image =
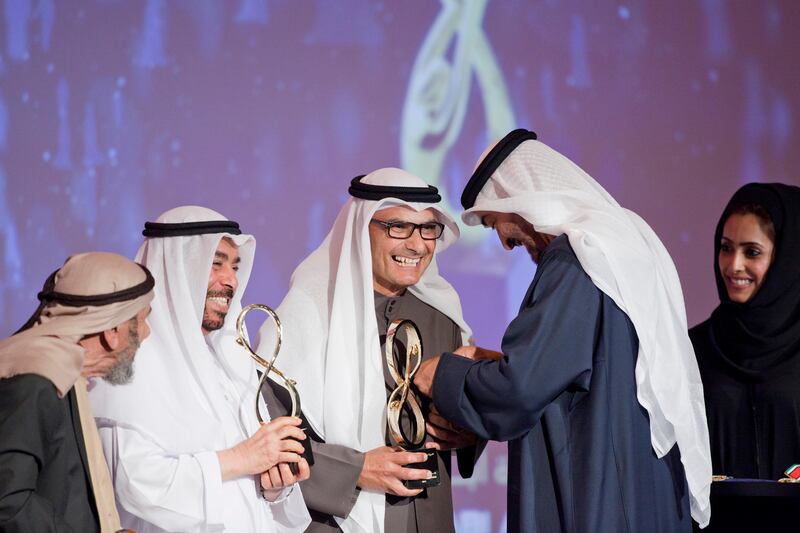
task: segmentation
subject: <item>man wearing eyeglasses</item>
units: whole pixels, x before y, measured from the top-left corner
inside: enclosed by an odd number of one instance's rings
[[[444,225],[436,220],[434,212],[430,209],[417,211],[405,206],[399,206],[379,210],[370,222],[369,230],[373,277],[373,288],[377,294],[376,299],[389,299],[393,298],[402,300],[405,296],[405,289],[417,283],[430,263],[436,248],[436,242],[443,232]]]
[[[401,450],[387,434],[387,398],[399,384],[389,371],[383,347],[390,322],[401,318],[413,321],[419,329],[425,360],[469,342],[471,333],[462,316],[459,298],[452,286],[439,275],[435,255],[457,240],[459,231],[453,220],[436,206],[441,199],[436,188],[400,169],[384,168],[352,180],[348,199],[323,243],[294,272],[288,294],[277,310],[283,325],[280,369],[297,381],[305,416],[316,435],[311,435],[315,462],[310,479],[300,484],[312,517],[311,532],[454,532],[450,477],[450,449],[457,449],[461,476],[469,477],[480,449],[474,435],[456,428],[422,404],[428,432],[427,447],[437,449],[440,485],[423,489],[408,489],[402,482],[430,478],[430,470],[408,466],[425,460],[426,454]],[[276,334],[270,321],[261,328],[259,352],[271,353]],[[271,471],[277,485],[281,484],[279,468]]]

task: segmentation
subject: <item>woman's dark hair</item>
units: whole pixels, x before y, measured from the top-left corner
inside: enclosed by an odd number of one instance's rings
[[[761,230],[765,233],[772,243],[775,243],[776,237],[775,227],[769,212],[760,204],[747,203],[729,206],[726,210],[722,218],[726,222],[731,215],[737,214],[741,215],[752,214],[758,219]]]

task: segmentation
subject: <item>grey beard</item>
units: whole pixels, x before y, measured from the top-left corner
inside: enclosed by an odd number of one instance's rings
[[[125,385],[132,381],[134,373],[134,357],[141,343],[139,337],[137,316],[130,320],[128,343],[129,345],[116,354],[117,362],[103,378],[107,382],[113,385]]]
[[[129,383],[132,381],[134,373],[134,360],[132,359],[125,359],[118,361],[103,378],[107,382],[113,385],[124,385]]]

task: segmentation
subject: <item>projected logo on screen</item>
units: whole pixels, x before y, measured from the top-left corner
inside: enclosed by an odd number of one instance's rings
[[[436,18],[419,51],[411,74],[403,111],[401,137],[401,160],[404,168],[432,182],[443,191],[445,208],[455,212],[448,199],[446,183],[442,176],[444,161],[461,132],[468,103],[473,72],[480,90],[490,139],[499,138],[513,128],[514,116],[505,82],[490,44],[481,24],[488,0],[465,2],[442,0],[442,10]],[[462,229],[462,242],[474,243],[486,235],[472,228]],[[452,57],[447,56],[454,39]]]

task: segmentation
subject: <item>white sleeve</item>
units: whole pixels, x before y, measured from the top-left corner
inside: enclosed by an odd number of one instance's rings
[[[128,512],[162,529],[169,531],[220,531],[224,529],[224,500],[220,468],[216,452],[212,451],[190,454],[171,455],[135,430],[114,426],[98,428],[105,452],[110,464],[118,504]]]
[[[280,533],[300,533],[304,531],[311,522],[310,516],[302,495],[299,484],[296,484],[286,489],[292,492],[284,499],[278,498],[278,503],[271,503],[270,506],[276,530]]]

